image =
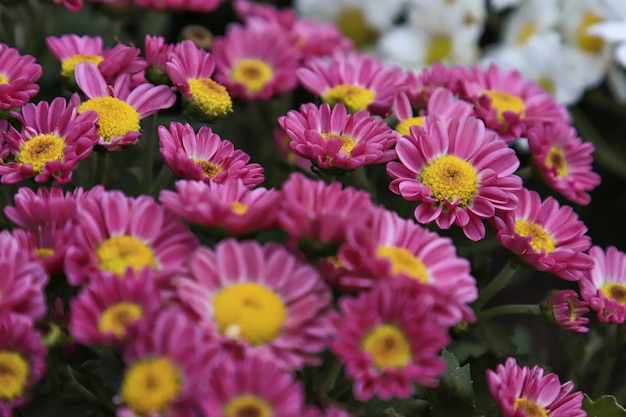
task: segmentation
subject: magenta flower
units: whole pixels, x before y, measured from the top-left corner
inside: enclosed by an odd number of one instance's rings
[[[44,224],[33,230],[15,229],[12,230],[12,235],[19,243],[22,250],[28,253],[31,260],[40,262],[50,276],[63,273],[65,255],[69,246],[70,241],[74,232],[74,226],[73,221],[68,221],[63,223],[58,223],[52,222]]]
[[[209,12],[217,9],[223,0],[135,0],[136,4],[142,7],[150,8],[154,8],[158,10],[167,10],[171,9],[178,10],[184,10],[198,12]]]
[[[588,252],[595,262],[593,269],[585,273],[579,283],[582,297],[597,314],[598,318],[604,322],[623,323],[626,318],[626,254],[614,246],[610,246],[604,251],[600,246],[593,246]]]
[[[584,315],[589,312],[589,304],[585,301],[580,301],[577,291],[569,290],[560,290],[551,295],[548,301],[551,317],[556,325],[564,329],[586,334],[590,329],[584,326],[589,323],[589,319]]]
[[[83,7],[83,0],[52,0],[54,1],[54,3],[63,5],[66,9],[72,12],[75,12],[80,11]]]
[[[35,58],[29,55],[22,56],[17,49],[9,47],[6,44],[0,43],[0,110],[7,110],[20,107],[26,103],[39,92],[39,87],[36,83],[42,74],[42,67],[35,62]]]
[[[417,108],[426,107],[432,93],[438,88],[445,88],[451,91],[456,95],[460,94],[461,80],[466,78],[467,68],[462,66],[454,68],[446,65],[440,62],[433,62],[431,65],[425,68],[417,75],[411,72],[407,74],[408,78],[406,84],[406,88],[402,90],[407,93],[413,106]]]

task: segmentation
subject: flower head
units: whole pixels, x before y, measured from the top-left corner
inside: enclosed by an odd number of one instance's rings
[[[74,232],[74,225],[72,221],[67,221],[63,223],[56,223],[52,222],[44,224],[33,230],[15,229],[11,232],[13,236],[19,243],[21,248],[28,253],[31,260],[40,262],[44,266],[49,276],[62,273],[64,264],[65,255],[69,246],[69,243]]]
[[[589,304],[585,301],[580,301],[577,291],[569,290],[561,290],[553,293],[548,300],[548,306],[549,310],[547,313],[551,322],[564,329],[582,333],[588,332],[589,328],[584,326],[590,321],[585,315],[589,310]]]
[[[185,10],[199,12],[209,12],[217,9],[223,0],[149,0],[135,0],[136,4],[142,7],[150,8],[154,8],[158,10],[168,10],[166,9]]]
[[[39,92],[39,86],[35,83],[42,76],[42,67],[35,62],[35,58],[29,55],[22,56],[17,49],[9,47],[6,44],[0,43],[0,110],[7,110],[20,107],[26,103]]]

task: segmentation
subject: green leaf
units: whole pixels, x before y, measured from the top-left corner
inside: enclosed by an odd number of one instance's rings
[[[465,365],[461,367],[456,357],[445,349],[442,353],[442,358],[446,361],[448,366],[446,372],[440,379],[438,387],[426,390],[426,397],[431,406],[431,412],[428,417],[445,417],[449,416],[462,417],[472,417],[475,410],[473,388],[469,364]]]
[[[619,404],[617,402],[614,396],[604,395],[594,402],[585,393],[583,401],[582,409],[586,411],[588,417],[626,417],[626,410]]]

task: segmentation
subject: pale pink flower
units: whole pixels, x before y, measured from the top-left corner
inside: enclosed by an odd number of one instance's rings
[[[579,282],[581,295],[584,300],[589,303],[590,307],[596,312],[599,319],[605,322],[618,323],[624,323],[626,316],[626,254],[614,246],[610,246],[605,250],[598,246],[594,246],[589,250],[589,254],[595,262],[593,269],[587,272]]]
[[[35,57],[28,55],[21,55],[17,49],[10,47],[3,43],[0,43],[0,110],[7,110],[17,108],[30,101],[32,97],[38,93],[40,88],[36,83],[42,74],[42,67],[35,62]]]

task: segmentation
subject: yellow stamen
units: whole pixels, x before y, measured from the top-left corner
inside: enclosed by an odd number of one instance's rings
[[[401,274],[405,274],[418,281],[424,283],[430,282],[429,276],[424,264],[409,251],[405,248],[392,246],[379,246],[377,249],[376,256],[380,259],[386,259],[390,261],[391,265],[391,273],[394,275]]]
[[[2,74],[0,74],[0,85],[4,84],[8,84],[9,82],[9,81],[8,77]]]
[[[446,200],[452,202],[458,198],[458,206],[463,207],[470,203],[478,188],[477,173],[473,166],[468,162],[454,155],[444,155],[429,163],[423,170],[420,177],[420,181],[431,189],[433,197],[440,201]]]
[[[144,267],[150,267],[157,270],[156,257],[154,251],[145,243],[141,240],[135,237],[127,235],[121,235],[108,238],[101,243],[95,251],[99,262],[100,269],[111,272],[119,276],[123,275],[127,268],[130,267],[136,272],[140,270]]]
[[[401,135],[406,136],[410,135],[410,127],[418,125],[424,127],[424,116],[415,116],[417,117],[412,117],[404,120],[399,123],[396,127],[396,131],[398,131]]]
[[[567,161],[565,154],[562,149],[556,146],[552,146],[549,151],[545,162],[546,166],[551,168],[556,166],[556,174],[557,178],[567,176],[569,171]]]
[[[228,92],[224,86],[208,78],[195,78],[188,81],[193,103],[205,114],[212,117],[219,117],[227,115],[233,111],[232,101]]]
[[[539,224],[520,219],[515,221],[515,233],[525,237],[530,236],[531,238],[530,243],[535,253],[539,253],[541,250],[545,250],[545,253],[552,253],[556,248],[555,243],[551,235]]]
[[[587,52],[594,54],[600,53],[604,47],[604,43],[602,38],[598,36],[589,34],[588,31],[589,27],[595,24],[602,22],[603,20],[600,16],[588,11],[583,14],[580,21],[577,32],[577,42],[581,49]]]
[[[388,324],[381,324],[368,332],[361,343],[361,348],[370,354],[375,365],[378,369],[401,368],[410,363],[412,359],[412,354],[410,342],[399,328],[394,325]]]
[[[453,45],[451,37],[448,35],[440,35],[438,36],[434,36],[430,39],[425,59],[427,63],[431,64],[432,63],[442,61],[449,57],[452,50]]]
[[[202,169],[203,175],[209,178],[214,178],[218,176],[224,170],[219,165],[207,160],[194,159],[194,163],[202,165]]]
[[[515,41],[515,45],[520,46],[522,46],[526,44],[529,40],[536,32],[536,25],[532,22],[528,22],[530,23],[525,24],[519,34],[516,40]]]
[[[63,60],[61,64],[61,75],[65,77],[73,79],[74,75],[75,68],[78,63],[89,63],[97,65],[105,59],[102,56],[93,54],[75,54]]]
[[[497,90],[487,90],[483,92],[492,99],[491,106],[497,110],[497,119],[500,121],[504,121],[504,112],[512,112],[518,114],[522,117],[524,116],[524,112],[526,108],[524,101],[519,97],[503,91]]]
[[[125,101],[113,97],[108,96],[104,97],[98,97],[85,101],[79,107],[78,114],[88,110],[92,110],[99,114],[98,127],[99,136],[106,142],[110,142],[114,136],[123,136],[131,132],[139,132],[141,128],[140,125],[140,117],[136,109]]]
[[[137,415],[144,416],[166,412],[174,398],[181,392],[181,378],[175,365],[167,357],[153,357],[136,362],[129,367],[122,382],[120,395],[125,404]]]
[[[349,113],[354,113],[367,109],[367,106],[373,102],[375,95],[372,91],[364,87],[346,84],[338,85],[330,89],[323,95],[322,100],[333,106],[338,103],[344,104]]]
[[[526,398],[516,398],[514,405],[514,412],[518,409],[523,410],[524,415],[528,417],[548,417],[548,415],[544,408],[535,402]]]
[[[29,369],[29,363],[17,352],[4,350],[0,352],[0,400],[6,401],[10,401],[24,394],[24,389],[28,379]]]
[[[240,202],[236,201],[233,201],[228,204],[231,206],[233,213],[237,214],[238,215],[243,215],[247,213],[249,209],[249,206]]]
[[[264,86],[274,78],[274,71],[268,64],[261,60],[255,59],[242,59],[234,66],[231,76],[232,80],[237,83],[244,84],[250,93],[256,93],[262,90]]]
[[[362,9],[358,7],[349,7],[342,10],[336,19],[337,26],[343,35],[352,40],[356,48],[359,49],[372,45],[378,40],[380,33],[374,28],[370,27],[364,14]]]
[[[626,285],[619,283],[615,282],[611,282],[603,285],[601,290],[607,299],[616,300],[619,304],[626,305]]]
[[[38,258],[39,259],[44,259],[53,256],[55,252],[53,249],[49,248],[39,248],[35,249],[35,254]]]
[[[341,149],[343,149],[348,155],[356,145],[357,142],[351,137],[346,135],[335,133],[322,133],[323,140],[327,140],[333,138],[339,138],[342,143]]]
[[[15,161],[25,164],[31,165],[35,173],[40,173],[42,169],[48,162],[52,162],[58,160],[63,160],[63,151],[65,147],[65,140],[59,136],[52,134],[36,135],[24,143],[17,156]]]
[[[116,335],[120,339],[124,337],[126,330],[126,326],[131,323],[142,317],[143,311],[142,307],[136,303],[128,302],[119,302],[105,309],[102,313],[98,323],[98,329],[103,333],[111,332]]]
[[[271,417],[274,415],[274,411],[271,405],[261,397],[250,394],[244,394],[236,397],[229,401],[223,408],[223,415],[226,417]]]

